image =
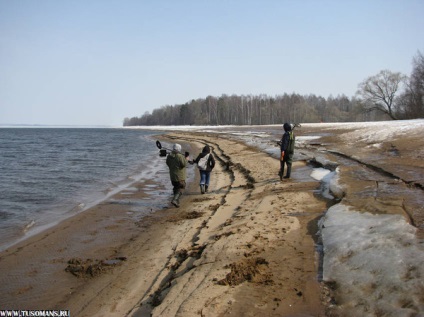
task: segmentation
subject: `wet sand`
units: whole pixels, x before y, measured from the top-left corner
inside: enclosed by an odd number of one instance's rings
[[[190,143],[190,153],[197,153],[206,143],[212,147],[217,163],[212,175],[209,194],[201,195],[196,178],[187,189],[180,208],[172,207],[149,214],[136,223],[128,213],[128,206],[107,201],[60,223],[56,226],[0,253],[0,306],[5,309],[70,309],[72,316],[224,316],[326,316],[332,297],[330,290],[319,282],[319,255],[316,249],[317,222],[326,210],[329,202],[316,195],[320,183],[308,176],[312,168],[304,162],[316,154],[317,149],[326,146],[349,155],[349,148],[343,148],[343,142],[333,136],[318,144],[309,144],[299,151],[300,160],[294,163],[292,179],[281,182],[278,177],[279,161],[263,152],[224,134],[179,132],[168,134],[165,140],[171,142],[176,140]],[[137,184],[134,192],[114,195],[113,200],[137,200],[143,198],[146,184]],[[391,211],[402,214],[417,226],[422,224],[422,213],[413,214],[395,202]],[[346,166],[345,180],[348,198],[355,196],[357,180]],[[360,204],[362,198],[367,201],[366,207],[378,212],[378,202],[359,196],[350,200]],[[416,159],[412,165],[421,170],[421,160]],[[163,199],[170,201],[171,195],[165,195]],[[302,134],[315,133],[304,129]]]

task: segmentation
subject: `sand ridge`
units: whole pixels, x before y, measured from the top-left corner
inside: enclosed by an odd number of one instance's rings
[[[289,182],[280,182],[277,175],[279,162],[265,154],[236,141],[201,135],[197,136],[172,133],[171,138],[179,138],[193,141],[200,138],[203,143],[212,146],[214,154],[221,163],[213,172],[212,177],[214,189],[209,195],[186,198],[180,212],[184,209],[204,212],[203,216],[194,220],[184,232],[185,237],[175,246],[176,256],[169,265],[173,272],[164,274],[152,288],[153,294],[146,294],[141,307],[135,307],[129,315],[137,316],[145,314],[152,302],[156,305],[151,312],[153,316],[216,316],[229,314],[244,315],[256,315],[313,314],[317,316],[324,313],[324,307],[320,301],[320,289],[317,280],[317,260],[315,256],[313,237],[307,234],[308,224],[325,211],[325,204],[315,199],[312,192],[319,185],[315,182],[300,184]],[[231,280],[238,275],[238,282]],[[186,254],[181,259],[178,255],[182,253]],[[190,253],[201,248],[201,252]]]

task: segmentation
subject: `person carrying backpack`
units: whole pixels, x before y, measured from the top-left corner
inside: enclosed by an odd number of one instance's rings
[[[290,124],[288,123],[284,123],[283,127],[285,131],[279,143],[281,151],[279,176],[281,180],[290,178],[291,172],[292,162],[294,150],[295,141],[295,137]],[[287,165],[287,174],[283,177],[284,174],[285,164]]]
[[[213,156],[211,153],[210,148],[207,144],[203,149],[202,151],[195,160],[193,160],[192,164],[197,163],[200,174],[200,185],[201,193],[203,194],[208,191],[209,184],[210,180],[210,174],[215,165],[215,161]]]

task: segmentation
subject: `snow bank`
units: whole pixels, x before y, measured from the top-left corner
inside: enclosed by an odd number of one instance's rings
[[[344,196],[344,191],[343,187],[339,183],[339,170],[338,168],[333,172],[327,169],[321,168],[315,168],[312,172],[310,176],[315,179],[321,182],[321,192],[322,196],[328,199],[340,199]]]
[[[416,120],[403,120],[389,121],[367,122],[334,123],[310,124],[304,124],[305,127],[319,127],[329,129],[336,129],[340,130],[343,129],[350,130],[354,129],[354,131],[343,134],[342,139],[347,143],[353,143],[358,141],[362,141],[370,144],[377,143],[393,139],[395,137],[400,137],[406,134],[413,133],[422,135],[424,132],[424,119],[418,119]]]
[[[342,303],[342,309],[351,316],[423,316],[424,308],[424,254],[424,244],[415,237],[416,229],[408,223],[399,215],[375,215],[368,213],[359,213],[342,204],[338,204],[330,208],[320,222],[324,249],[323,280],[329,282],[336,282],[337,304]]]

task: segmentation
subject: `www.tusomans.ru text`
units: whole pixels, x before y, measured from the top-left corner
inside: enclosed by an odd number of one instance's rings
[[[0,317],[70,317],[70,311],[68,310],[0,310]]]

